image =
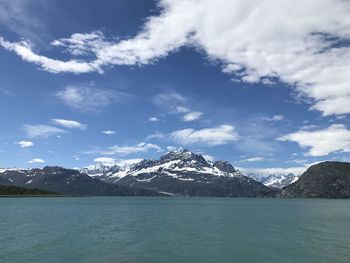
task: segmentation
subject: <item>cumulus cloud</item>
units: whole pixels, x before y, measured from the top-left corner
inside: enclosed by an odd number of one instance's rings
[[[129,97],[129,95],[125,93],[121,92],[113,91],[105,89],[86,86],[69,85],[56,93],[56,96],[64,102],[65,104],[74,109],[85,112],[94,111],[98,111],[105,107],[109,105],[114,101],[121,101]]]
[[[105,130],[101,132],[104,134],[107,135],[113,135],[117,132],[113,130]]]
[[[68,132],[64,130],[53,126],[41,124],[37,125],[24,124],[22,128],[25,132],[28,138],[47,138],[54,135],[57,135]]]
[[[348,72],[350,71],[350,46],[345,44],[350,37],[350,19],[347,18],[350,11],[350,2],[341,0],[285,0],[252,1],[240,0],[235,1],[217,0],[189,1],[181,0],[177,1],[163,0],[158,3],[162,10],[160,15],[148,18],[142,29],[135,37],[118,41],[108,39],[99,31],[83,34],[76,33],[67,38],[55,40],[51,44],[69,52],[73,58],[67,61],[52,59],[35,53],[27,41],[13,42],[0,38],[0,45],[10,51],[14,52],[27,61],[34,63],[51,72],[65,72],[82,73],[94,71],[102,72],[104,67],[111,65],[125,65],[148,64],[167,55],[183,46],[193,46],[205,52],[210,59],[220,61],[224,72],[232,75],[236,81],[269,83],[276,78],[291,85],[299,93],[310,98],[314,103],[313,109],[319,110],[325,115],[350,113],[349,107],[341,108],[336,105],[337,101],[350,96]]]
[[[29,164],[36,163],[42,163],[46,162],[42,159],[38,158],[35,158],[28,161]]]
[[[168,136],[173,140],[180,144],[185,144],[183,145],[192,144],[204,144],[209,146],[213,146],[227,144],[232,142],[238,140],[239,136],[235,131],[234,127],[230,125],[221,125],[216,127],[211,128],[207,128],[196,130],[190,128],[186,129],[174,131]]]
[[[302,129],[296,132],[288,134],[277,139],[283,141],[292,141],[298,143],[301,147],[310,149],[305,155],[310,156],[325,156],[331,153],[336,152],[350,152],[350,131],[344,125],[340,124],[334,124],[325,129]]]
[[[85,124],[80,123],[80,122],[72,120],[60,119],[51,119],[52,123],[58,125],[62,126],[66,128],[76,128],[81,129],[83,130],[87,128],[87,125]]]
[[[148,150],[155,150],[159,152],[163,151],[162,150],[162,148],[155,144],[142,142],[140,143],[135,145],[121,146],[116,145],[109,147],[109,149],[105,151],[102,151],[102,154],[110,155],[117,154],[125,155],[138,153],[150,151]]]
[[[23,140],[15,143],[17,144],[22,148],[26,148],[34,146],[34,143],[31,141],[27,141]]]

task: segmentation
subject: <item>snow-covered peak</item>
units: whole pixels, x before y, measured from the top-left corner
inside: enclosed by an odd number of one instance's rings
[[[176,160],[182,163],[182,165],[187,165],[192,167],[196,166],[205,167],[210,167],[210,165],[202,155],[194,153],[186,149],[182,149],[184,150],[170,152],[160,157],[159,162],[160,163],[164,163],[172,161],[176,161]]]
[[[100,163],[96,163],[98,164],[91,165],[80,169],[79,171],[83,173],[87,174],[93,177],[98,177],[102,176],[106,174],[113,174],[119,172],[123,170],[122,168],[116,165],[108,165]]]
[[[227,161],[217,161],[213,163],[213,166],[219,169],[220,171],[230,173],[235,173],[238,171]]]
[[[281,188],[295,182],[301,177],[292,173],[274,173],[264,174],[254,173],[250,173],[246,175],[262,183],[267,186],[272,187]]]
[[[4,173],[10,171],[27,171],[31,169],[26,168],[0,168],[0,173]]]
[[[144,159],[128,167],[123,167],[115,166],[111,167],[99,166],[92,166],[79,170],[82,172],[105,181],[114,183],[123,178],[128,176],[135,177],[141,176],[145,178],[157,176],[168,176],[182,180],[193,180],[202,178],[204,176],[214,176],[237,177],[244,176],[241,172],[237,170],[227,161],[218,161],[214,163],[207,161],[201,154],[197,154],[185,149],[177,151],[172,151],[165,154],[157,160],[148,160]]]

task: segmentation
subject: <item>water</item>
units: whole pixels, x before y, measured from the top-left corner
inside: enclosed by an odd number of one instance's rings
[[[0,262],[58,262],[105,262],[216,262],[300,262],[350,262],[350,200],[296,200],[262,199],[187,198],[88,197],[84,198],[58,198],[0,198]]]

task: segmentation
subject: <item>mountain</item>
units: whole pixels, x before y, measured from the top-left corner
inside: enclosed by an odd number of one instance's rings
[[[248,173],[247,176],[253,178],[253,179],[262,183],[266,186],[271,187],[278,188],[282,188],[297,181],[299,178],[299,176],[292,173],[287,174],[277,173],[266,174],[256,173]]]
[[[59,167],[45,167],[41,169],[2,169],[0,172],[0,180],[7,185],[11,185],[34,189],[35,188],[48,191],[70,195],[76,195],[117,196],[154,195],[159,195],[159,193],[149,190],[128,187],[108,184],[97,179],[91,177],[76,170]]]
[[[0,196],[46,196],[59,195],[56,193],[43,190],[35,189],[30,189],[21,187],[13,186],[8,186],[0,185]]]
[[[299,180],[294,183],[283,188],[281,195],[283,197],[306,198],[350,198],[350,163],[344,162],[323,162],[312,166],[305,171],[302,175]]]
[[[104,179],[106,177],[112,176],[112,175],[123,171],[123,168],[120,167],[116,165],[109,166],[111,165],[105,165],[101,163],[97,163],[97,164],[86,167],[79,169],[80,172],[88,175],[94,178],[100,179]]]
[[[124,170],[119,167],[113,167],[117,171],[114,173],[109,170],[101,169],[97,171],[86,171],[91,177],[97,177],[106,182],[126,187],[134,187],[156,191],[173,195],[192,196],[211,196],[234,197],[262,197],[273,196],[276,194],[276,190],[265,186],[251,178],[244,176],[241,172],[237,170],[229,163],[225,161],[219,161],[212,163],[207,161],[202,155],[193,153],[186,149],[179,151],[174,151],[161,156],[159,160],[144,160]]]

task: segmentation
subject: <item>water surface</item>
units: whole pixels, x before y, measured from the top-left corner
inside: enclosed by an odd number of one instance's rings
[[[328,262],[350,262],[350,200],[300,200],[225,198],[153,198],[131,197],[102,197],[66,198],[56,197],[54,198],[0,198],[0,262],[43,262],[47,263],[76,262],[136,262],[271,262]]]

